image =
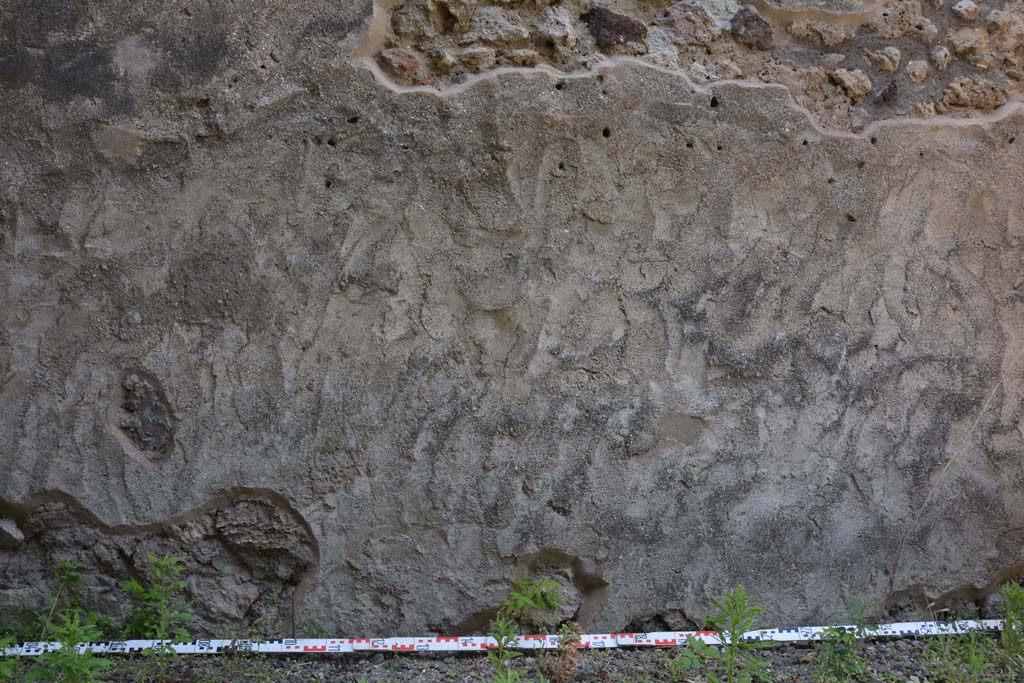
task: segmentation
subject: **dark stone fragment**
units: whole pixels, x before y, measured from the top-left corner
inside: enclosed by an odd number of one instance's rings
[[[604,8],[598,7],[593,9],[582,17],[587,23],[599,46],[606,47],[620,45],[643,38],[647,33],[647,28],[645,24],[628,16],[616,13]]]
[[[733,38],[740,43],[757,50],[770,50],[773,43],[773,30],[771,25],[753,6],[742,6],[731,19],[730,27]]]
[[[173,429],[170,410],[155,379],[151,377],[143,377],[141,372],[129,372],[123,380],[124,397],[122,403],[123,414],[120,425],[140,450],[166,453],[172,443],[173,437]]]
[[[874,98],[874,103],[877,105],[886,105],[894,103],[898,95],[898,88],[895,81],[890,81],[888,85],[879,91]]]

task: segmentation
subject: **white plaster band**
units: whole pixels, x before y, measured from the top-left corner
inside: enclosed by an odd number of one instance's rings
[[[488,636],[426,636],[422,637],[237,640],[197,640],[169,645],[178,654],[217,654],[235,652],[246,652],[272,654],[319,654],[365,652],[479,652],[497,648],[496,640]],[[973,631],[999,631],[1002,627],[1002,620],[965,620],[952,622],[903,622],[875,626],[858,631],[857,627],[850,625],[828,627],[814,626],[755,630],[744,633],[743,640],[779,643],[803,643],[822,639],[826,632],[833,629],[842,629],[852,633],[859,639],[913,637],[960,634]],[[669,647],[686,645],[688,639],[693,638],[710,645],[722,645],[723,641],[715,631],[674,631],[670,632],[590,634],[580,634],[578,647],[584,649],[647,647]],[[97,654],[137,654],[161,644],[158,640],[128,640],[86,643],[75,646],[78,653],[90,650]],[[510,647],[517,650],[558,649],[558,635],[523,635],[518,637]],[[59,643],[28,642],[4,652],[9,656],[37,656],[60,647]]]

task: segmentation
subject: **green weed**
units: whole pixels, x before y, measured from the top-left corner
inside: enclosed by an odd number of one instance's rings
[[[123,588],[137,604],[129,619],[128,631],[138,637],[181,642],[191,638],[184,625],[191,620],[191,614],[187,612],[184,603],[178,601],[178,595],[185,587],[185,582],[180,578],[184,571],[184,566],[181,558],[174,556],[157,556],[148,553],[148,559],[152,567],[153,582],[145,586],[133,578],[123,584]]]
[[[1019,583],[1010,581],[1004,585],[1001,592],[1004,604],[1004,623],[1000,638],[1002,653],[1002,664],[1005,672],[1024,680],[1024,588]]]
[[[167,671],[177,654],[172,643],[189,640],[190,636],[184,625],[192,619],[184,603],[180,601],[179,594],[186,586],[181,577],[185,570],[181,557],[148,555],[151,566],[152,582],[146,586],[133,578],[123,584],[123,588],[136,603],[128,622],[127,632],[142,638],[158,641],[155,647],[145,650],[144,655],[155,669],[154,677],[159,680],[166,678]],[[142,666],[142,679],[148,678],[149,666]]]
[[[865,682],[870,680],[871,674],[867,659],[864,655],[864,638],[870,627],[866,624],[867,616],[877,608],[877,604],[865,598],[857,598],[852,602],[853,620],[855,625],[853,629],[836,626],[828,628],[815,646],[815,683],[832,683]]]
[[[577,623],[569,622],[560,627],[558,633],[559,638],[556,657],[549,668],[555,683],[567,683],[573,680],[575,669],[581,658],[581,653],[578,646],[580,642]]]
[[[542,625],[545,614],[559,607],[562,603],[562,597],[560,593],[561,586],[556,580],[545,578],[538,579],[523,579],[514,581],[512,590],[503,602],[501,610],[503,614],[517,622],[538,626]]]
[[[490,635],[497,643],[496,647],[488,651],[488,658],[494,670],[493,683],[521,683],[523,672],[510,667],[512,660],[520,656],[519,652],[512,650],[511,647],[517,636],[517,628],[515,622],[503,616],[499,616],[490,622]]]
[[[937,683],[978,683],[987,680],[986,675],[993,670],[996,646],[994,641],[985,634],[977,632],[970,632],[949,636],[939,636],[928,639],[923,657],[924,663],[929,675],[929,679]]]
[[[815,647],[815,683],[832,683],[863,682],[869,680],[870,672],[866,658],[862,654],[862,641],[858,640],[855,630],[838,627],[827,628]]]
[[[52,626],[54,616],[62,605],[66,609],[74,609],[81,610],[83,593],[82,585],[84,574],[82,566],[72,560],[60,560],[52,573],[57,582],[57,587],[55,591],[47,593],[50,604],[47,614],[40,625],[40,641],[46,640],[47,631]]]
[[[756,617],[763,611],[759,608],[754,607],[744,587],[740,585],[735,587],[720,598],[714,598],[710,600],[719,613],[705,618],[705,622],[717,631],[723,642],[722,663],[725,670],[724,683],[750,683],[755,678],[762,681],[770,681],[770,676],[767,670],[768,660],[756,655],[756,651],[772,645],[767,643],[743,641],[743,636],[745,632],[753,629]],[[717,672],[707,672],[707,679],[712,683],[723,683]]]
[[[687,674],[710,664],[721,664],[723,660],[723,654],[719,649],[690,636],[687,640],[687,647],[679,652],[676,657],[668,659],[665,664],[666,674],[672,683],[678,683],[683,680]]]
[[[14,647],[16,643],[13,636],[8,636],[0,638],[0,682],[13,681],[18,664],[18,659],[13,656],[7,656],[5,650]]]
[[[57,641],[61,647],[38,656],[42,664],[31,669],[27,676],[27,681],[59,681],[63,683],[91,683],[98,680],[98,676],[110,665],[109,661],[96,656],[88,648],[79,653],[75,648],[76,644],[101,640],[102,634],[95,622],[95,615],[87,613],[77,608],[68,608],[60,611],[60,622],[50,622],[44,635],[47,641]]]

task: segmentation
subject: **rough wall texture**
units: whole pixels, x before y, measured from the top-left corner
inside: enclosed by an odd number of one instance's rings
[[[897,612],[931,601],[976,600],[1024,568],[1024,191],[1024,115],[1012,84],[1001,107],[964,118],[869,115],[859,134],[825,128],[785,85],[748,80],[695,84],[684,67],[656,68],[628,59],[596,61],[577,73],[498,69],[459,85],[402,89],[378,66],[382,50],[402,48],[388,27],[394,7],[355,2],[257,0],[251,3],[26,0],[1,4],[0,135],[0,609],[36,603],[47,567],[68,556],[89,566],[95,601],[116,608],[118,581],[144,570],[145,552],[181,552],[192,570],[190,589],[202,622],[212,629],[285,603],[290,620],[351,633],[474,629],[494,610],[514,576],[562,576],[586,629],[685,623],[708,608],[707,597],[742,581],[777,624],[827,619],[855,595],[872,595]],[[594,48],[614,55],[662,3],[646,2],[630,20],[569,17]],[[1010,85],[1012,63],[985,77]]]

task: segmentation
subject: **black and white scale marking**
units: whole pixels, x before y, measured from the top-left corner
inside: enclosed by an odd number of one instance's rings
[[[405,652],[480,652],[496,648],[497,642],[489,636],[467,636],[461,637],[426,636],[422,637],[237,640],[197,640],[169,645],[178,654],[215,654],[233,652],[245,652],[275,654],[339,654],[376,651]],[[856,627],[851,625],[828,627],[814,626],[757,630],[746,632],[742,638],[746,641],[781,643],[801,643],[820,640],[826,631],[837,628],[852,632],[858,638],[895,638],[961,634],[973,631],[997,631],[1002,629],[1002,620],[964,620],[951,622],[907,622],[878,625],[858,633]],[[628,648],[639,647],[669,647],[685,645],[690,637],[710,645],[722,645],[723,641],[715,631],[674,631],[670,632],[589,634],[580,635],[578,647],[584,649]],[[137,654],[168,641],[128,640],[77,644],[77,652],[91,651],[98,654]],[[522,650],[557,649],[559,641],[558,635],[525,635],[517,637],[512,648]],[[51,642],[28,642],[4,651],[4,655],[32,657],[60,648],[60,644]]]

